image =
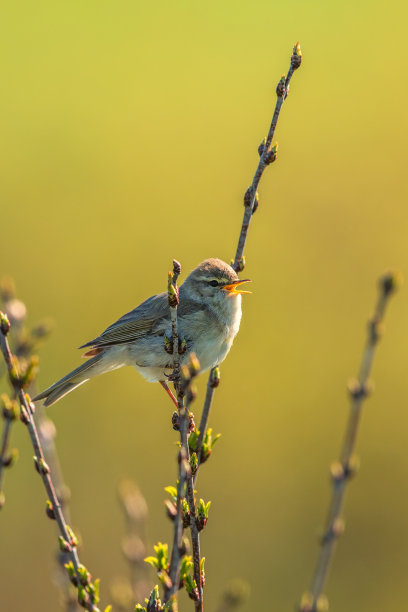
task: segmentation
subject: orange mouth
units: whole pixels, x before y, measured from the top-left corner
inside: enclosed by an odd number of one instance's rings
[[[249,279],[245,279],[243,280],[239,280],[235,281],[232,283],[223,286],[223,290],[224,288],[229,294],[231,296],[242,294],[251,294],[251,291],[237,290],[237,287],[242,284],[247,282],[251,282],[251,280]]]

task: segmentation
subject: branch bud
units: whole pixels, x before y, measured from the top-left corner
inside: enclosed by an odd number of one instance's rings
[[[173,283],[173,276],[171,272],[169,270],[168,277],[168,302],[170,307],[173,308],[177,307],[179,303],[178,291],[176,287]]]
[[[77,537],[70,526],[68,525],[67,524],[66,528],[69,538],[70,543],[73,548],[75,548],[78,546],[79,542],[78,538]]]
[[[298,40],[296,44],[293,48],[293,50],[291,58],[291,65],[294,71],[300,67],[302,60],[302,54],[299,41]]]
[[[46,514],[50,519],[55,520],[56,518],[56,517],[53,505],[51,501],[47,499],[46,504]]]
[[[364,399],[368,397],[372,394],[374,386],[372,382],[368,381],[363,385],[356,379],[351,379],[348,384],[348,390],[353,400],[357,400]]]
[[[268,165],[272,163],[276,160],[277,156],[278,144],[277,141],[270,149],[270,150],[265,153],[264,158],[264,162],[267,166]]]
[[[189,358],[189,369],[190,375],[192,378],[198,375],[200,371],[200,364],[199,360],[194,352],[191,352]]]
[[[209,384],[211,388],[216,388],[219,386],[220,382],[220,370],[219,366],[217,366],[211,370],[211,372]]]
[[[4,467],[10,467],[14,464],[15,464],[18,459],[19,455],[19,453],[18,449],[14,448],[13,448],[8,456],[4,457],[2,462]]]
[[[18,417],[19,413],[19,408],[18,404],[16,400],[12,400],[8,395],[4,393],[0,397],[2,404],[2,408],[3,416],[6,420],[10,420],[10,421],[14,420]]]
[[[72,548],[69,542],[67,541],[60,535],[58,538],[60,550],[63,552],[68,552],[66,553],[72,552]]]
[[[172,355],[173,353],[173,344],[172,339],[165,335],[164,338],[164,348],[167,353]]]
[[[178,351],[179,355],[184,355],[187,349],[187,343],[185,339],[184,338],[180,339],[179,337],[179,342]]]
[[[43,458],[39,458],[35,456],[33,457],[34,461],[35,467],[38,473],[41,474],[45,475],[50,473],[50,469],[48,465]]]
[[[245,207],[249,207],[251,206],[253,191],[253,187],[251,186],[249,186],[246,191],[244,195],[244,205]]]
[[[177,509],[175,503],[170,500],[166,499],[164,502],[166,509],[166,513],[169,519],[173,521],[177,515]]]
[[[264,138],[260,144],[258,148],[258,153],[260,157],[261,157],[265,147],[267,138],[265,136]]]
[[[401,286],[402,282],[402,276],[400,272],[396,271],[388,270],[379,280],[379,284],[382,291],[385,297],[387,297],[397,290]]]
[[[282,75],[280,80],[277,85],[276,90],[276,95],[281,98],[284,97],[285,93],[285,89],[286,79],[285,75]]]
[[[10,329],[10,323],[8,318],[6,314],[0,311],[0,329],[5,337],[8,333]]]

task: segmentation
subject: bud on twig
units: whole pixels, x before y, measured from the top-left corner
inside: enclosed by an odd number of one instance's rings
[[[264,138],[260,144],[258,148],[258,153],[260,157],[261,157],[265,147],[266,141],[267,140],[265,136]]]
[[[216,367],[212,369],[210,376],[210,381],[209,381],[211,389],[212,388],[216,388],[219,386],[220,382],[220,369],[217,365]]]
[[[56,518],[53,505],[51,501],[49,500],[47,500],[46,505],[46,513],[48,517],[49,518],[53,520],[57,519]]]
[[[264,162],[267,166],[268,165],[272,163],[276,160],[277,156],[278,145],[277,141],[271,148],[269,151],[264,154]]]
[[[299,41],[298,40],[296,44],[293,48],[293,52],[291,58],[291,65],[294,71],[300,67],[302,60],[302,54]]]
[[[0,311],[0,330],[3,334],[5,336],[7,335],[10,329],[10,323],[8,318],[6,314]]]
[[[276,95],[281,98],[284,97],[285,93],[285,90],[286,78],[283,74],[276,88]]]

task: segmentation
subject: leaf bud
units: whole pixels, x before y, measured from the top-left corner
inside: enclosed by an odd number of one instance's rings
[[[5,337],[8,333],[10,329],[10,323],[8,318],[6,314],[0,311],[0,329]]]
[[[66,553],[72,552],[72,548],[69,542],[67,541],[60,535],[58,538],[60,550],[63,552],[68,552]]]
[[[294,71],[300,67],[302,60],[302,54],[300,44],[298,40],[296,44],[293,48],[293,50],[291,58],[291,65]]]
[[[173,353],[173,344],[172,339],[165,335],[164,338],[164,348],[167,353],[172,355]]]
[[[284,97],[285,93],[286,78],[285,75],[282,75],[280,80],[277,85],[276,90],[276,95],[281,98]]]
[[[52,503],[50,500],[47,500],[46,503],[46,514],[50,519],[55,520],[56,518],[56,517],[53,504]]]
[[[277,156],[278,144],[277,142],[264,154],[263,159],[265,164],[268,165],[272,163],[276,160]]]
[[[19,455],[19,453],[18,449],[14,448],[13,448],[8,456],[3,457],[3,466],[6,467],[10,467],[14,464],[15,464],[18,459]]]
[[[43,458],[39,458],[35,456],[33,457],[34,461],[35,467],[38,473],[41,474],[45,475],[50,473],[50,469],[48,465]]]
[[[265,137],[260,144],[258,148],[258,153],[260,157],[261,157],[265,147],[266,141],[267,140],[266,137]]]

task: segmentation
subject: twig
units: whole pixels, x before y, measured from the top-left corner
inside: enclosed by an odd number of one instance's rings
[[[181,265],[173,259],[173,274],[169,271],[168,292],[168,300],[171,312],[173,356],[173,371],[172,378],[174,382],[177,396],[178,408],[178,427],[180,432],[179,471],[176,506],[176,515],[174,519],[174,531],[172,551],[169,572],[170,584],[165,593],[165,602],[169,600],[179,589],[180,575],[180,562],[184,553],[182,545],[183,529],[183,521],[182,500],[185,495],[185,489],[190,512],[190,524],[193,553],[194,577],[197,585],[198,597],[195,601],[195,608],[198,612],[203,609],[202,584],[200,565],[200,550],[199,533],[197,524],[193,482],[190,464],[188,437],[189,427],[189,405],[194,396],[191,386],[191,380],[198,374],[200,366],[196,357],[190,354],[190,368],[184,367],[180,372],[179,339],[177,323],[177,309],[179,302],[179,296],[177,281],[181,271]]]
[[[368,334],[357,379],[349,384],[350,400],[350,409],[348,421],[339,460],[331,466],[333,489],[325,530],[321,542],[321,547],[311,584],[310,591],[304,594],[300,606],[300,612],[317,612],[327,606],[327,601],[323,593],[335,547],[336,540],[344,532],[344,524],[341,516],[344,504],[347,485],[350,479],[355,475],[357,462],[354,456],[354,451],[364,399],[370,394],[371,389],[369,380],[375,349],[381,334],[381,327],[389,297],[397,289],[398,280],[395,274],[387,273],[379,281],[379,295],[374,314],[368,324]]]
[[[63,474],[55,443],[56,429],[54,422],[46,416],[44,406],[37,406],[36,412],[34,417],[37,427],[39,440],[43,451],[44,457],[50,469],[55,490],[57,496],[67,523],[71,525],[71,518],[69,505],[70,491],[64,480]],[[65,567],[70,560],[68,553],[60,549],[57,556],[58,570],[56,581],[62,592],[65,600],[65,604],[66,612],[74,612],[78,609],[78,605],[72,589],[70,580]],[[35,392],[32,388],[33,395]]]
[[[194,475],[193,481],[195,484],[198,474],[198,469],[202,462],[202,449],[203,441],[209,417],[210,409],[212,404],[214,392],[220,383],[220,368],[217,366],[211,370],[208,381],[205,400],[202,414],[199,427],[199,434],[195,451],[197,455],[198,463],[197,469]]]
[[[23,371],[36,364],[36,358],[33,353],[39,342],[48,336],[52,328],[52,323],[48,320],[43,320],[30,329],[25,326],[27,311],[24,302],[17,298],[14,284],[11,278],[3,277],[0,282],[0,296],[4,311],[11,324],[11,329],[8,337],[12,351],[20,361]],[[35,417],[39,438],[46,462],[49,466],[56,492],[61,504],[67,523],[71,524],[68,505],[69,490],[64,481],[55,444],[56,429],[54,423],[46,416],[44,407],[38,406]],[[14,458],[18,456],[17,449],[12,449],[10,453],[6,455],[11,429],[11,423],[19,414],[18,404],[15,399],[9,400],[7,396],[3,396],[3,416],[5,420],[0,456],[0,492],[2,488],[3,467],[11,465]],[[65,566],[69,559],[66,553],[59,549],[58,556],[59,571],[56,581],[63,592],[67,612],[73,612],[79,608]],[[32,372],[30,389],[35,396],[35,368]],[[0,493],[0,506],[4,498],[4,494]],[[3,363],[5,373],[7,371]]]
[[[288,72],[286,76],[282,76],[276,88],[277,99],[271,123],[268,134],[259,147],[258,151],[260,159],[251,184],[248,188],[244,196],[244,204],[245,208],[235,256],[232,266],[237,273],[242,271],[245,266],[244,250],[247,238],[250,222],[259,205],[259,199],[257,190],[264,171],[266,167],[276,160],[278,147],[277,143],[272,147],[272,142],[282,106],[289,92],[289,86],[294,71],[300,67],[302,60],[302,56],[299,41],[293,48]],[[217,375],[214,367],[210,372],[207,387],[207,392],[202,416],[199,428],[200,432],[199,445],[201,450],[202,442],[207,426],[215,389],[217,385],[211,387],[211,383]],[[197,453],[199,459],[200,461],[200,453]],[[197,472],[195,476],[197,479]]]
[[[11,466],[18,454],[17,449],[12,449],[8,455],[12,428],[12,422],[18,417],[18,408],[16,411],[15,397],[10,401],[8,397],[3,397],[3,413],[4,423],[0,451],[0,509],[4,506],[5,500],[5,494],[3,489],[4,473],[5,468]],[[6,315],[13,324],[13,330],[17,347],[20,347],[23,343],[22,339],[24,335],[23,326],[26,315],[26,305],[15,297],[15,287],[11,278],[2,278],[0,282],[0,295]]]
[[[78,590],[79,603],[90,612],[100,612],[95,604],[97,597],[97,587],[91,582],[91,578],[85,567],[80,563],[76,547],[78,543],[76,536],[66,522],[62,510],[50,473],[50,469],[45,460],[34,417],[35,406],[29,395],[24,392],[22,382],[17,369],[17,362],[11,353],[7,337],[10,327],[8,319],[4,314],[0,312],[0,346],[7,368],[10,382],[20,403],[20,419],[27,427],[35,454],[34,458],[35,466],[41,477],[48,496],[47,509],[47,515],[51,518],[56,520],[61,534],[59,538],[61,548],[69,557],[72,564],[71,578]]]
[[[182,439],[182,446],[179,452],[179,478],[177,492],[177,513],[174,520],[174,531],[172,552],[170,564],[169,575],[171,583],[166,590],[166,594],[167,598],[176,593],[178,589],[180,565],[182,554],[181,550],[183,529],[182,501],[186,476],[186,466],[187,458],[185,454],[185,447]],[[178,347],[179,341],[177,319],[177,309],[179,302],[179,297],[177,283],[178,278],[181,272],[181,266],[177,260],[173,260],[173,274],[169,271],[168,278],[168,300],[171,316],[173,359],[173,374],[174,382],[177,398],[181,439],[183,430],[182,423],[185,411],[184,404],[184,400],[179,382],[180,370]]]
[[[251,219],[258,206],[258,196],[257,189],[266,166],[276,160],[277,152],[277,143],[272,147],[272,142],[282,106],[289,92],[290,81],[295,70],[301,66],[302,57],[299,42],[293,47],[290,66],[287,75],[282,77],[279,82],[276,89],[277,99],[273,116],[267,137],[264,140],[258,148],[260,159],[251,185],[247,190],[244,197],[244,203],[245,209],[240,233],[234,261],[232,266],[236,272],[243,271],[245,263],[243,255],[249,227]]]

